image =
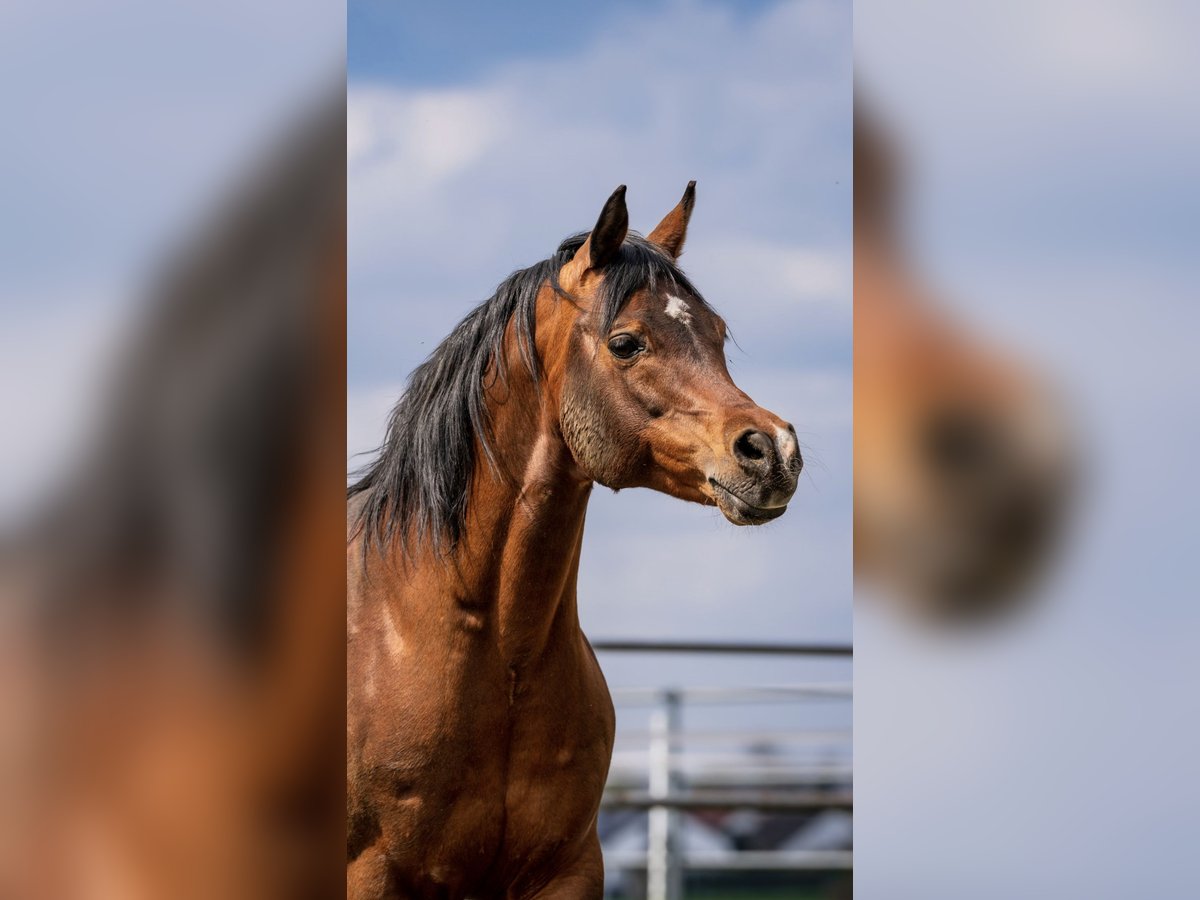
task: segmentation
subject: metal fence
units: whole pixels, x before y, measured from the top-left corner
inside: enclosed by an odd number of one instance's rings
[[[777,729],[769,732],[685,731],[683,720],[684,706],[798,703],[830,700],[849,703],[853,695],[850,680],[841,682],[813,682],[732,687],[722,685],[619,688],[612,691],[617,708],[650,707],[648,729],[639,733],[619,732],[618,741],[644,741],[647,767],[645,788],[608,783],[601,808],[608,810],[643,810],[648,813],[646,852],[605,851],[607,870],[644,870],[647,900],[681,900],[685,876],[688,870],[761,871],[846,871],[852,868],[851,849],[689,850],[682,845],[683,816],[700,812],[751,810],[763,813],[809,813],[828,810],[852,811],[851,730]],[[592,647],[602,653],[725,654],[851,658],[850,646],[825,644],[780,644],[593,640]],[[691,746],[727,742],[732,737],[790,743],[814,742],[839,747],[839,760],[814,765],[774,764],[768,760],[747,760],[745,753],[694,753]],[[688,776],[688,766],[699,761],[705,765],[705,785]]]

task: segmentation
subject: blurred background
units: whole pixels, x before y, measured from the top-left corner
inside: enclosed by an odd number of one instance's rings
[[[341,888],[344,862],[342,827],[344,404],[344,7],[326,2],[162,4],[125,0],[99,6],[52,2],[6,3],[0,11],[0,102],[5,118],[0,150],[0,386],[5,419],[0,463],[0,896],[25,898],[323,897]]]
[[[1191,897],[1200,887],[1189,849],[1200,822],[1196,675],[1195,458],[1196,210],[1200,132],[1195,86],[1196,7],[1185,3],[1029,2],[978,4],[857,0],[854,12],[857,108],[872,134],[856,133],[855,459],[856,549],[861,551],[855,624],[856,889],[863,898]],[[917,440],[919,413],[963,385],[950,438],[924,445],[937,463],[922,473],[894,454],[890,470],[875,456],[866,429],[883,441]],[[946,495],[992,513],[1030,489],[1048,505],[993,534],[991,559],[971,545],[982,526],[963,509],[947,510]],[[911,522],[914,542],[901,560],[888,553],[888,517]],[[892,167],[893,195],[871,181],[884,161]],[[880,372],[860,372],[859,364],[877,365],[897,382],[889,395]],[[860,217],[861,199],[889,200]],[[913,345],[934,364],[916,364]],[[1042,423],[1021,433],[1018,421]]]
[[[349,5],[348,177],[349,209],[348,467],[353,471],[368,461],[409,373],[507,273],[550,256],[563,236],[589,228],[613,187],[627,183],[631,228],[646,233],[676,202],[689,180],[697,180],[697,201],[681,266],[734,332],[729,370],[754,401],[796,423],[807,466],[788,515],[764,529],[734,529],[717,512],[644,491],[593,493],[578,585],[583,628],[595,643],[642,641],[849,645],[851,634],[851,6],[842,2],[528,3],[517,17],[505,6],[472,3],[398,4],[368,1]],[[709,808],[669,812],[679,852],[689,857],[688,896],[826,896],[849,883],[850,671],[849,655],[638,652],[600,647],[600,661],[618,704],[618,743],[601,830],[608,857],[608,889],[613,896],[644,896],[647,853],[668,810],[647,816],[644,799],[655,778],[650,761],[668,746],[672,789],[708,793]],[[773,792],[778,808],[758,807],[762,791]],[[612,591],[615,575],[637,590]]]

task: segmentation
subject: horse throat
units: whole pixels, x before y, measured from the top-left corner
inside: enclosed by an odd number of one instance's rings
[[[542,428],[522,455],[519,478],[507,479],[494,472],[476,471],[468,521],[477,527],[464,544],[466,568],[475,568],[479,576],[470,590],[491,606],[497,646],[510,665],[518,668],[552,650],[554,644],[579,631],[576,587],[587,505],[591,491],[591,481],[581,477],[570,453],[555,429]]]

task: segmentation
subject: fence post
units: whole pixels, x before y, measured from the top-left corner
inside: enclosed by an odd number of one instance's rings
[[[681,813],[666,806],[656,805],[649,810],[648,820],[647,900],[683,900],[683,871],[679,860],[682,849]],[[672,753],[677,745],[681,728],[681,697],[678,691],[668,689],[662,692],[662,704],[651,713],[650,723],[649,794],[654,799],[666,799],[680,787],[672,765]]]

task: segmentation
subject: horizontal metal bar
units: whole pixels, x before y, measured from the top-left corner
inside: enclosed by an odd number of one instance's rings
[[[615,703],[627,705],[660,704],[670,695],[690,703],[718,703],[765,702],[772,703],[803,699],[840,699],[852,697],[853,690],[851,682],[815,682],[811,683],[735,687],[719,686],[703,686],[670,688],[648,687],[615,687],[610,690]]]
[[[838,744],[852,741],[853,733],[851,729],[833,730],[781,730],[729,730],[717,731],[687,730],[678,732],[673,738],[674,743],[686,745],[695,743],[716,744],[733,743],[744,745],[759,742],[769,742],[777,744],[811,743],[826,744]],[[644,748],[651,735],[648,730],[622,729],[618,727],[616,738],[617,745],[635,744]]]
[[[819,870],[825,871],[848,870],[853,869],[853,852],[848,850],[803,850],[799,851],[702,851],[683,854],[679,862],[686,869],[729,870]],[[604,853],[605,869],[639,869],[646,867],[646,855],[641,853],[622,851]]]
[[[781,655],[836,657],[852,657],[853,646],[845,644],[808,643],[786,644],[746,642],[693,642],[599,639],[590,642],[594,650],[608,652],[687,653]]]
[[[785,787],[791,783],[825,783],[853,780],[852,764],[847,762],[840,765],[818,764],[771,768],[736,765],[725,765],[720,767],[674,766],[675,773],[686,778],[689,785],[697,789],[734,787]],[[615,788],[627,789],[642,785],[646,778],[647,766],[644,762],[631,762],[626,759],[614,759],[608,782]]]
[[[853,775],[803,775],[789,774],[775,778],[769,775],[763,778],[754,773],[744,773],[737,778],[693,780],[686,773],[683,778],[687,778],[690,791],[850,791],[854,781]],[[617,779],[610,782],[612,791],[626,791],[635,790],[631,785],[636,785],[636,790],[643,790],[646,786],[645,774],[621,770]],[[642,778],[630,778],[642,774]]]
[[[655,807],[688,810],[758,809],[776,811],[804,811],[828,809],[853,809],[852,793],[845,791],[805,791],[694,790],[664,798],[654,796],[646,791],[609,788],[603,795],[602,808],[649,809]]]
[[[670,764],[675,774],[686,774],[692,779],[726,779],[752,776],[777,779],[791,777],[813,779],[847,779],[854,773],[850,761],[837,762],[820,760],[802,761],[789,759],[757,760],[752,756],[706,754],[700,755],[670,754]],[[646,766],[646,752],[618,751],[613,754],[611,765],[613,770],[644,770]]]

